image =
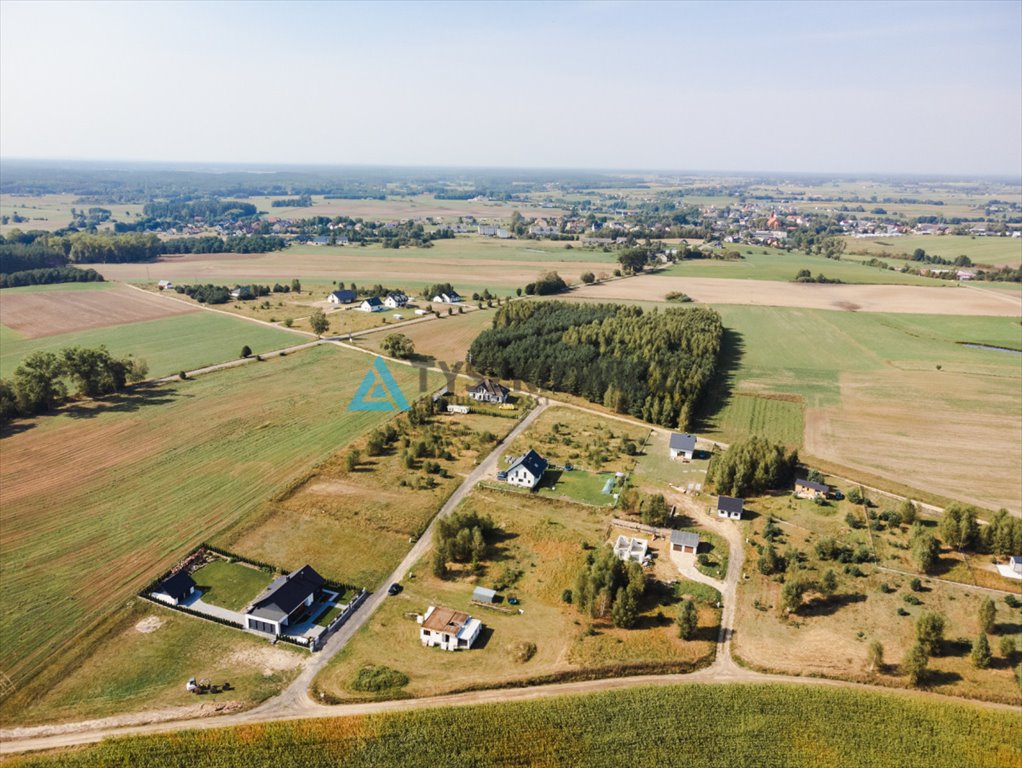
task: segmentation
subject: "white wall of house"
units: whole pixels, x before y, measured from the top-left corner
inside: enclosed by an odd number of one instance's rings
[[[532,488],[537,484],[539,478],[523,467],[518,467],[508,473],[507,478],[508,483],[515,485]]]

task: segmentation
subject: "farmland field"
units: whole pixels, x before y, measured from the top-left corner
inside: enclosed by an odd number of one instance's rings
[[[391,196],[385,200],[363,199],[328,199],[319,195],[312,196],[313,205],[306,207],[273,207],[272,202],[282,196],[255,196],[241,199],[256,205],[261,213],[280,218],[306,218],[312,216],[342,216],[385,220],[394,220],[422,217],[439,217],[451,222],[465,216],[472,216],[484,220],[508,220],[514,210],[519,210],[525,217],[555,217],[564,214],[560,209],[523,206],[516,203],[493,202],[484,200],[449,200],[437,199],[430,194],[402,196]]]
[[[961,255],[967,255],[975,264],[1022,266],[1022,238],[998,237],[981,237],[946,235],[942,236],[908,236],[893,238],[860,239],[846,238],[846,250],[850,252],[865,251],[878,257],[893,254],[911,254],[918,248],[925,250],[927,254],[953,260]],[[891,265],[897,267],[906,262],[891,260]]]
[[[621,674],[634,664],[641,670],[689,668],[712,659],[719,618],[713,607],[700,607],[700,631],[692,641],[680,641],[673,620],[677,598],[653,590],[640,601],[640,617],[636,629],[626,630],[613,627],[608,619],[592,619],[562,601],[563,590],[573,586],[576,573],[588,554],[582,545],[603,546],[609,532],[607,511],[562,501],[541,499],[511,492],[476,488],[458,509],[488,515],[502,532],[482,563],[481,575],[473,577],[467,565],[452,565],[453,573],[443,580],[432,575],[429,554],[415,567],[401,594],[388,600],[316,679],[315,687],[338,701],[366,696],[349,688],[353,676],[365,665],[385,665],[406,674],[410,680],[406,687],[388,694],[427,696],[466,688],[498,686],[541,676],[599,670],[605,675]],[[486,625],[479,643],[468,651],[453,653],[421,646],[417,625],[407,614],[424,612],[430,604],[468,611]],[[470,604],[474,585],[492,587],[506,586],[501,597],[515,595],[520,601],[521,614],[504,602],[500,610]],[[529,642],[536,646],[531,658],[516,657],[515,649]]]
[[[451,459],[437,458],[445,475],[432,475],[435,487],[428,487],[421,460],[410,469],[396,446],[377,456],[368,456],[364,438],[350,444],[363,453],[356,469],[349,471],[345,464],[345,454],[338,453],[320,464],[285,497],[265,505],[260,516],[226,533],[215,542],[230,550],[292,569],[311,562],[319,573],[334,581],[375,590],[407,553],[412,539],[420,534],[453,490],[492,447],[496,439],[512,429],[517,420],[474,414],[437,416],[428,428],[413,428],[400,419],[395,423],[413,445],[434,429],[443,433]],[[438,384],[441,378],[434,376],[433,383]]]
[[[828,278],[839,279],[846,283],[857,284],[935,285],[933,279],[865,266],[853,261],[835,261],[820,255],[812,255],[799,251],[787,251],[776,248],[736,245],[727,247],[745,256],[742,260],[730,261],[707,259],[692,259],[683,261],[668,267],[656,274],[671,277],[718,278],[791,282],[800,269],[809,269],[814,275],[822,273]]]
[[[114,356],[131,356],[147,361],[150,376],[154,378],[174,374],[181,370],[191,370],[238,358],[242,346],[249,345],[254,355],[309,341],[308,337],[210,312],[196,312],[175,317],[120,326],[63,334],[27,341],[4,328],[0,328],[0,375],[9,376],[25,357],[35,351],[56,351],[69,346],[97,347],[104,344]]]
[[[805,447],[808,453],[847,466],[862,466],[885,478],[992,508],[1022,509],[1022,492],[1016,479],[1022,458],[1019,394],[1022,383],[1022,355],[962,347],[961,341],[1020,347],[1022,330],[1011,318],[893,315],[727,306],[718,308],[729,331],[727,342],[740,359],[733,381],[734,393],[754,395],[796,395],[806,407]],[[749,405],[746,397],[734,397],[709,419],[707,434],[729,435],[732,426],[750,422],[742,412]],[[799,411],[780,400],[767,434],[793,436],[802,415]],[[953,444],[955,460],[946,460]]]
[[[414,343],[416,355],[438,364],[442,362],[453,368],[456,363],[465,361],[471,343],[481,331],[490,327],[496,310],[479,310],[468,312],[463,315],[443,316],[437,321],[429,321],[394,329],[382,329],[378,332],[364,335],[354,340],[357,345],[378,352],[382,352],[382,343],[389,333],[399,332],[411,339]]]
[[[778,685],[711,686],[695,684],[571,695],[538,701],[518,701],[320,720],[297,721],[119,739],[65,753],[13,758],[11,764],[20,768],[131,766],[138,768],[183,768],[211,764],[232,768],[275,768],[282,765],[326,766],[343,764],[347,768],[381,768],[438,765],[471,768],[482,766],[538,765],[655,768],[683,763],[714,768],[754,765],[764,768],[817,768],[824,765],[872,768],[1008,768],[1022,763],[1017,737],[1017,713],[988,710],[969,704],[869,691]]]
[[[95,288],[91,290],[55,290],[39,291],[36,286],[3,289],[0,305],[0,324],[15,332],[22,338],[31,339],[170,317],[200,310],[179,302],[170,301],[120,285],[105,283],[87,283]]]
[[[10,216],[16,213],[28,219],[24,222],[10,222],[6,224],[0,224],[0,233],[5,235],[13,229],[19,229],[23,231],[38,230],[52,231],[66,227],[72,222],[71,207],[80,211],[87,209],[93,205],[77,202],[78,195],[68,194],[24,195],[0,195],[0,214]],[[114,221],[129,222],[136,216],[141,214],[143,206],[138,204],[104,204],[99,206],[111,211],[111,219],[99,225],[98,230],[110,230]]]
[[[1022,310],[1022,301],[1007,296],[950,285],[943,285],[931,280],[924,286],[799,284],[765,280],[732,280],[717,278],[667,276],[657,274],[639,276],[576,289],[571,297],[602,301],[620,299],[663,301],[668,292],[685,292],[695,301],[708,304],[723,304],[841,310],[864,313],[979,315],[1018,317]]]
[[[334,247],[294,246],[281,251],[261,254],[195,254],[165,257],[158,262],[146,264],[89,264],[107,279],[131,282],[148,282],[168,278],[176,283],[263,284],[297,278],[323,285],[323,299],[332,281],[355,282],[359,285],[380,283],[391,288],[403,288],[409,296],[417,296],[425,286],[439,282],[450,282],[464,296],[487,289],[507,296],[532,281],[542,272],[555,269],[567,280],[577,281],[580,274],[586,271],[611,273],[616,263],[613,254],[578,249],[566,250],[562,244],[548,241],[502,241],[466,235],[449,240],[439,240],[430,248],[386,249],[379,245]]]
[[[131,391],[104,405],[80,405],[28,424],[28,429],[4,438],[4,460],[0,468],[0,545],[4,553],[0,583],[0,667],[20,688],[47,663],[47,672],[31,682],[44,686],[58,675],[69,641],[170,566],[195,545],[254,512],[285,484],[389,416],[383,411],[349,412],[347,408],[372,360],[367,356],[325,345],[283,358],[227,370],[195,379]],[[416,391],[418,371],[395,365],[393,375],[410,399]]]

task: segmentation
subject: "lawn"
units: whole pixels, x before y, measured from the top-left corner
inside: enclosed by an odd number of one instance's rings
[[[477,577],[470,574],[467,566],[455,566],[447,579],[436,578],[430,569],[431,553],[422,559],[399,595],[388,599],[343,651],[333,659],[315,681],[315,687],[336,701],[366,696],[349,688],[354,674],[365,665],[384,665],[406,674],[411,681],[400,692],[387,690],[386,695],[428,696],[467,688],[499,686],[554,675],[560,678],[596,673],[610,675],[658,669],[685,669],[713,658],[717,613],[706,605],[700,610],[701,628],[696,640],[680,641],[673,620],[677,599],[671,591],[650,587],[642,601],[638,629],[616,629],[605,619],[592,619],[561,600],[564,590],[571,587],[589,549],[606,542],[608,515],[601,510],[570,503],[478,488],[458,508],[490,515],[500,532]],[[421,646],[416,623],[409,615],[424,612],[430,604],[468,611],[486,625],[480,644],[469,651],[450,653]],[[517,596],[522,613],[484,608],[470,603],[474,586],[503,587],[501,597]],[[529,642],[536,646],[530,659],[523,661],[515,652]]]
[[[201,704],[222,705],[234,701],[248,706],[270,697],[292,680],[308,652],[283,643],[271,647],[266,641],[240,631],[191,617],[137,598],[116,609],[110,616],[103,640],[94,653],[68,673],[52,689],[22,708],[4,713],[8,723],[32,723],[102,717],[122,713]],[[186,692],[183,685],[191,677],[231,683],[231,691],[199,696]]]
[[[233,611],[241,611],[270,584],[271,578],[269,574],[257,568],[216,558],[192,574],[198,589],[202,590],[202,601]]]
[[[290,492],[263,507],[260,515],[221,535],[214,543],[254,558],[293,569],[309,562],[324,576],[339,583],[378,588],[407,553],[411,545],[462,480],[494,446],[496,440],[515,427],[516,420],[472,414],[436,416],[431,424],[413,427],[401,418],[393,423],[402,433],[396,443],[379,456],[369,456],[365,437],[350,443],[363,454],[356,469],[349,471],[346,466],[347,450],[334,454],[292,484]],[[407,466],[401,444],[407,438],[410,446],[427,439],[434,434],[452,458],[422,458]],[[445,474],[428,474],[423,462],[435,460]]]
[[[961,255],[966,255],[976,264],[1021,266],[1022,262],[1022,238],[998,237],[979,237],[960,235],[940,236],[908,236],[893,238],[860,239],[846,238],[846,249],[849,253],[863,251],[872,256],[882,257],[894,254],[911,254],[918,248],[922,248],[927,254],[953,260]],[[892,258],[889,263],[897,268],[906,262]]]
[[[739,584],[734,653],[752,665],[791,674],[813,674],[902,687],[908,683],[897,667],[915,639],[914,623],[923,610],[940,612],[947,620],[943,653],[931,659],[928,686],[942,693],[1022,704],[1010,662],[997,654],[1000,633],[1016,634],[1022,614],[998,599],[998,631],[990,640],[996,658],[988,670],[976,670],[967,658],[971,641],[979,634],[978,607],[985,594],[964,585],[949,584],[925,578],[923,591],[916,593],[910,587],[911,577],[880,570],[871,562],[858,564],[822,559],[815,544],[828,537],[853,551],[873,552],[870,534],[865,528],[851,529],[845,519],[849,511],[865,523],[862,509],[844,501],[823,507],[784,494],[753,499],[748,504],[757,516],[742,524],[747,537],[745,579]],[[779,610],[781,586],[777,577],[764,576],[757,567],[759,548],[765,545],[763,533],[768,514],[779,522],[780,534],[773,544],[779,554],[800,552],[800,564],[788,573],[818,579],[829,569],[837,575],[838,587],[833,598],[810,597],[800,611],[786,618]],[[884,646],[885,666],[879,674],[869,672],[865,664],[867,648],[874,639]],[[878,552],[901,552],[883,539],[907,541],[907,531],[874,533]]]
[[[372,360],[361,354],[323,345],[288,356],[171,384],[135,390],[108,402],[67,408],[59,414],[25,423],[3,440],[4,460],[0,465],[0,547],[4,554],[0,584],[0,665],[27,698],[61,678],[63,665],[88,649],[86,642],[73,640],[199,544],[256,512],[287,489],[289,483],[391,415],[384,411],[350,412],[348,408]],[[393,376],[411,400],[416,394],[418,372],[404,366],[393,366]],[[6,699],[3,706],[17,706],[18,695]],[[288,561],[264,558],[288,567]]]
[[[506,447],[505,457],[517,457],[532,448],[551,463],[560,467],[570,463],[576,468],[592,473],[631,471],[637,459],[625,452],[625,441],[630,441],[637,451],[651,431],[647,428],[566,407],[553,407],[546,410],[529,428]]]
[[[536,493],[543,497],[562,498],[596,506],[610,506],[614,504],[617,485],[615,473],[611,472],[594,473],[583,470],[574,470],[548,469],[536,489]],[[602,492],[608,483],[612,483],[610,493]]]
[[[8,378],[26,356],[37,351],[57,351],[68,346],[96,347],[104,344],[114,356],[131,356],[145,360],[148,364],[150,377],[160,377],[238,358],[242,347],[246,345],[256,354],[302,343],[309,337],[238,319],[219,313],[203,311],[159,319],[25,340],[9,329],[0,326],[0,374]]]
[[[127,764],[139,768],[187,768],[214,763],[225,768],[276,768],[281,765],[343,765],[347,768],[401,768],[413,764],[475,768],[479,766],[569,765],[573,766],[655,768],[682,763],[717,768],[755,765],[764,768],[817,768],[826,764],[858,768],[1001,768],[1018,765],[1022,758],[1017,736],[1017,713],[988,710],[970,704],[872,691],[770,684],[699,685],[695,684],[568,695],[536,701],[505,702],[318,720],[295,721],[116,739],[68,752],[12,758],[18,768],[91,768]]]
[[[690,483],[703,483],[705,476],[709,454],[701,450],[697,452],[696,457],[688,462],[672,459],[670,455],[669,442],[671,433],[663,430],[651,431],[650,437],[642,454],[637,461],[632,479],[633,483],[654,492],[662,491],[655,486],[663,484],[685,487]]]
[[[822,273],[827,277],[855,284],[900,284],[935,285],[933,279],[873,268],[854,261],[835,261],[819,255],[811,255],[798,251],[787,251],[775,248],[741,245],[728,247],[743,255],[744,259],[733,261],[702,259],[685,260],[656,273],[662,276],[767,280],[790,282],[801,269],[808,269],[815,275]]]

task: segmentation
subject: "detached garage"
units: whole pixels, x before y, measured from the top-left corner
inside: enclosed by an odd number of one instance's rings
[[[676,530],[671,532],[671,550],[675,552],[688,553],[694,554],[697,553],[700,541],[700,537],[697,533],[681,531]]]

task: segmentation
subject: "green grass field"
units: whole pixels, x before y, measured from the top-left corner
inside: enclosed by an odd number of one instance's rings
[[[4,439],[4,461],[0,466],[0,546],[5,554],[0,567],[0,666],[16,685],[52,683],[72,645],[78,654],[85,644],[69,642],[200,543],[258,510],[273,494],[388,416],[389,412],[347,410],[373,358],[326,345],[278,359],[125,394],[104,405],[75,407],[36,421]],[[393,376],[410,400],[417,395],[418,372],[405,366],[392,366]]]
[[[202,590],[202,601],[238,612],[251,602],[271,581],[270,575],[258,569],[237,563],[218,559],[212,561],[192,574],[198,588]]]
[[[150,376],[157,377],[175,374],[181,370],[190,370],[238,358],[242,347],[248,345],[255,354],[303,343],[308,337],[216,313],[204,311],[159,319],[25,340],[9,328],[0,326],[0,375],[8,378],[26,356],[37,351],[56,351],[69,346],[97,347],[104,344],[114,356],[133,356],[148,362]]]
[[[846,283],[861,284],[904,284],[935,285],[933,279],[865,266],[857,262],[844,260],[837,261],[796,251],[789,252],[779,249],[756,246],[728,246],[742,254],[745,258],[739,261],[705,260],[685,260],[656,273],[664,276],[768,280],[787,282],[793,280],[800,269],[808,269],[815,275],[822,273],[828,278],[839,279]]]
[[[102,642],[94,654],[57,682],[53,689],[34,699],[27,707],[4,713],[7,722],[35,724],[61,720],[77,720],[170,707],[231,702],[256,703],[277,692],[297,674],[297,668],[309,652],[284,643],[271,647],[266,641],[236,629],[214,624],[137,598],[117,608]],[[232,690],[198,696],[184,690],[184,684],[192,676],[219,684],[229,681]]]
[[[865,251],[878,257],[893,254],[911,254],[918,248],[922,248],[928,254],[952,260],[964,254],[977,264],[1022,266],[1022,238],[998,237],[979,237],[952,235],[940,236],[928,236],[924,235],[892,238],[861,239],[845,238],[847,252]],[[889,263],[898,268],[904,262],[892,259]]]
[[[10,764],[26,768],[130,765],[139,768],[190,768],[197,765],[255,768],[285,766],[397,767],[443,765],[458,768],[529,765],[658,768],[682,763],[717,768],[754,765],[764,768],[815,768],[840,765],[844,768],[1006,768],[1022,764],[1017,713],[985,710],[968,704],[873,692],[775,685],[688,686],[643,688],[549,699],[311,721],[299,721],[114,740],[75,751],[13,759]]]

